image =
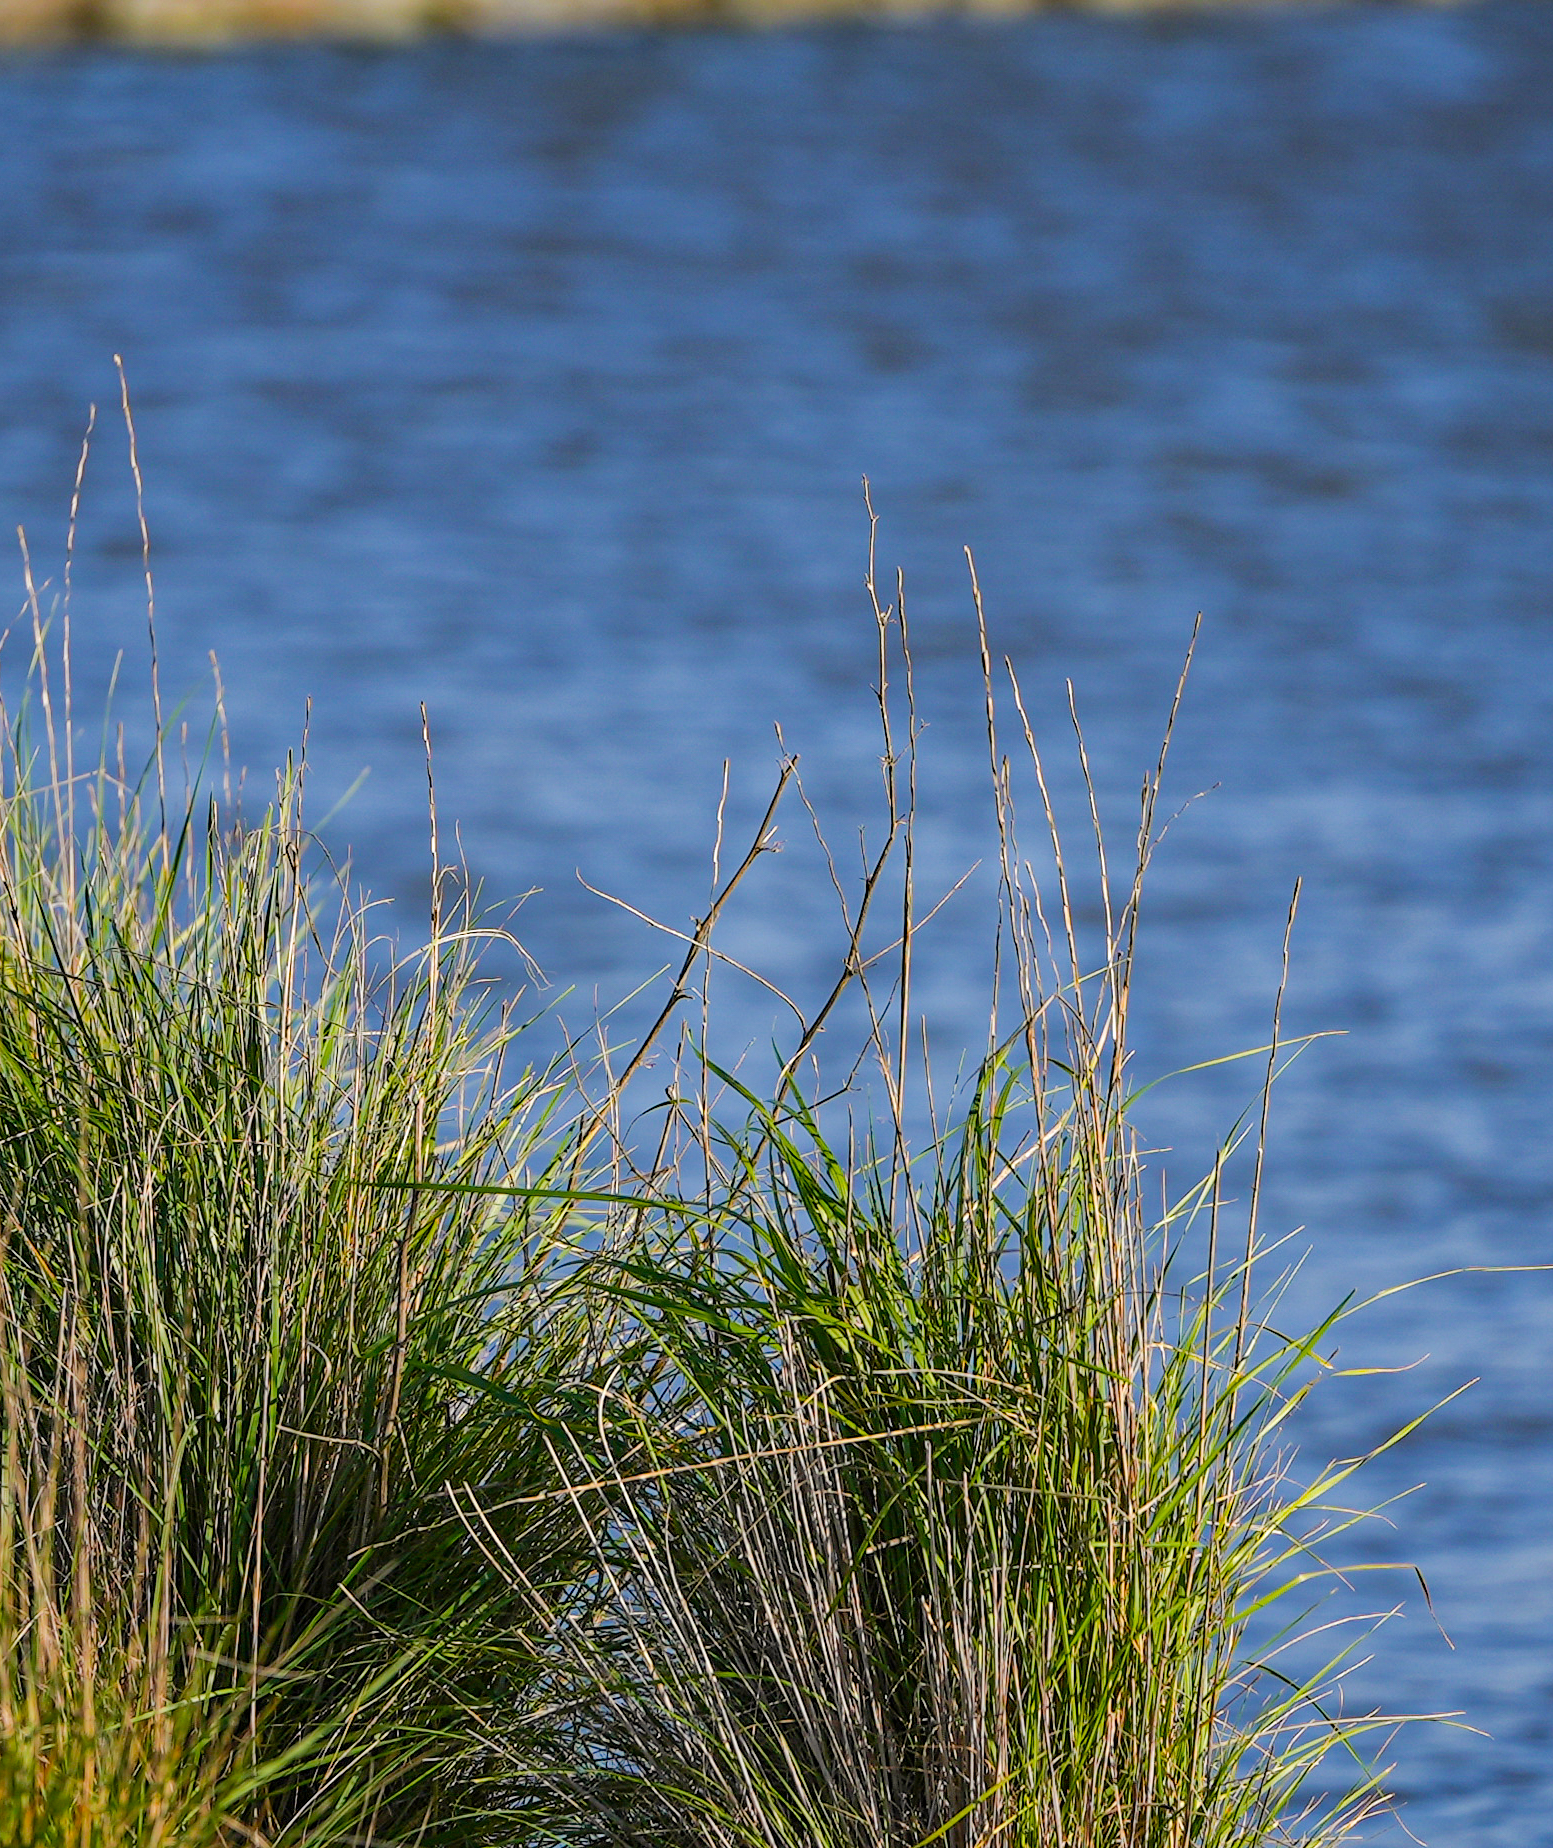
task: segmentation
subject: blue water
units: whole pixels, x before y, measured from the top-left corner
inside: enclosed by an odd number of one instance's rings
[[[1553,8],[1509,1],[1456,11],[1369,8],[1151,22],[1055,15],[1011,24],[248,53],[209,61],[91,50],[0,65],[0,508],[55,575],[86,405],[102,404],[76,566],[75,631],[84,712],[124,647],[131,729],[142,710],[143,604],[111,354],[123,352],[134,392],[154,544],[164,685],[202,700],[207,650],[221,656],[238,755],[261,784],[310,716],[317,814],[372,770],[327,832],[414,933],[425,895],[420,699],[431,708],[441,812],[494,897],[539,888],[518,921],[576,1026],[672,953],[577,883],[574,871],[681,926],[704,902],[722,761],[731,759],[730,843],[759,812],[780,724],[843,848],[876,782],[861,476],[872,479],[883,571],[906,570],[924,712],[922,880],[947,886],[987,844],[979,691],[962,546],[974,547],[996,646],[1015,655],[1055,760],[1066,763],[1062,681],[1073,676],[1112,824],[1124,827],[1195,612],[1205,632],[1177,743],[1176,795],[1219,785],[1179,821],[1159,859],[1140,981],[1140,1058],[1159,1071],[1265,1038],[1290,887],[1305,878],[1286,1025],[1348,1031],[1313,1048],[1282,1088],[1264,1226],[1307,1226],[1302,1305],[1450,1266],[1553,1262]],[[1394,1748],[1410,1828],[1450,1848],[1553,1843],[1553,1286],[1536,1275],[1484,1275],[1392,1298],[1345,1341],[1345,1359],[1422,1365],[1330,1397],[1305,1442],[1346,1452],[1470,1376],[1481,1383],[1376,1468],[1372,1497],[1425,1483],[1360,1550],[1421,1563],[1453,1651],[1401,1580],[1373,1596],[1406,1599],[1353,1698],[1463,1712],[1492,1738],[1426,1729]],[[813,993],[837,945],[803,815],[794,809],[728,940],[785,985]],[[918,992],[945,1055],[981,1036],[986,875],[932,927]],[[1165,1093],[1150,1125],[1186,1165],[1255,1084],[1240,1067]],[[729,1031],[769,1031],[771,1004],[727,982]]]

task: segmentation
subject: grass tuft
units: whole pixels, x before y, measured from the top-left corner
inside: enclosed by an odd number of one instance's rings
[[[513,1022],[489,1010],[475,972],[481,936],[468,901],[445,904],[429,947],[384,969],[366,908],[313,848],[302,821],[303,773],[289,769],[265,812],[249,821],[193,788],[174,801],[152,772],[134,787],[106,763],[77,778],[63,768],[68,715],[53,725],[41,632],[30,703],[8,723],[0,806],[0,1342],[0,1837],[23,1844],[464,1840],[485,1735],[519,1736],[536,1672],[516,1601],[456,1518],[452,1486],[477,1483],[491,1497],[555,1484],[541,1416],[590,1363],[582,1306],[562,1291],[564,1213],[419,1184],[504,1182],[526,1171],[558,1102],[554,1077],[519,1067]],[[509,1537],[538,1583],[575,1573],[575,1527],[554,1502]],[[466,1383],[471,1372],[533,1413],[523,1422]]]
[[[106,758],[82,774],[36,603],[29,693],[0,732],[0,1839],[46,1848],[344,1848],[344,1843],[681,1848],[1332,1848],[1385,1805],[1374,1753],[1395,1721],[1343,1706],[1343,1650],[1303,1608],[1351,1461],[1296,1479],[1279,1447],[1334,1324],[1291,1340],[1267,1321],[1258,1213],[1270,1090],[1287,1047],[1276,1005],[1263,1085],[1202,1182],[1150,1214],[1126,1031],[1143,879],[1156,845],[1165,751],[1145,783],[1134,854],[1115,878],[1079,738],[1096,873],[1072,870],[1013,670],[1003,692],[982,630],[991,783],[1001,851],[988,1049],[942,1125],[912,1015],[917,713],[903,603],[876,600],[886,825],[845,908],[836,979],[762,1089],[706,1055],[716,923],[770,845],[778,802],[803,787],[790,760],[749,848],[693,933],[667,1005],[598,1094],[571,1054],[525,1063],[517,1018],[490,1005],[478,971],[484,930],[466,877],[435,863],[431,940],[410,956],[384,952],[364,901],[311,843],[295,765],[261,815],[166,780],[167,734],[138,782]],[[1045,836],[1040,879],[1022,852],[998,708],[1011,699]],[[818,1050],[855,1005],[864,1055],[829,1092]],[[656,1075],[652,1056],[686,1005],[701,1007],[702,1038]],[[1249,1166],[1248,1204],[1232,1225],[1224,1177]]]

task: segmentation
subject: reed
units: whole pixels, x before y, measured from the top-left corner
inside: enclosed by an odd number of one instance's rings
[[[900,607],[877,604],[886,796],[884,840],[848,921],[839,981],[862,990],[877,1112],[859,1127],[819,1073],[799,1082],[823,1017],[810,1019],[764,1093],[697,1058],[668,1092],[677,1124],[620,1205],[616,1240],[586,1282],[637,1326],[641,1369],[621,1379],[614,1403],[622,1454],[583,1494],[603,1601],[580,1626],[536,1596],[569,1712],[558,1758],[529,1772],[557,1840],[619,1848],[1250,1848],[1274,1841],[1338,1844],[1386,1803],[1372,1752],[1396,1721],[1343,1709],[1344,1643],[1320,1650],[1302,1595],[1324,1581],[1315,1543],[1349,1520],[1331,1502],[1358,1460],[1294,1478],[1279,1433],[1316,1375],[1330,1324],[1291,1340],[1266,1321],[1258,1211],[1268,1088],[1285,1054],[1276,1020],[1262,1087],[1203,1183],[1151,1217],[1133,1114],[1127,1019],[1142,880],[1155,844],[1164,752],[1145,786],[1134,857],[1116,884],[1095,822],[1101,931],[1087,942],[1046,779],[1008,671],[1050,848],[1051,914],[1018,845],[1012,767],[1000,748],[992,666],[983,631],[989,741],[1001,845],[1004,995],[993,997],[991,1042],[950,1123],[913,1139],[909,1015],[916,906],[912,885],[916,722]],[[1223,1179],[1236,1163],[1249,1169],[1249,1204],[1231,1227]],[[889,678],[905,665],[908,720],[891,719]],[[869,910],[889,919],[882,948],[867,938]]]
[[[6,717],[0,832],[0,1837],[15,1843],[91,1845],[465,1840],[493,1709],[513,1744],[536,1678],[517,1600],[466,1537],[448,1487],[472,1482],[494,1497],[554,1485],[545,1409],[589,1365],[589,1328],[560,1285],[566,1262],[557,1213],[478,1195],[425,1193],[419,1182],[503,1181],[524,1170],[558,1100],[554,1077],[522,1066],[514,1020],[484,1006],[472,903],[439,868],[431,943],[408,959],[385,957],[364,904],[320,856],[303,827],[303,770],[289,767],[262,815],[166,782],[163,739],[141,780],[104,760],[81,772],[39,622],[28,699]],[[577,1577],[576,1533],[561,1502],[549,1501],[505,1535],[537,1583]],[[490,1394],[531,1409],[516,1423]]]

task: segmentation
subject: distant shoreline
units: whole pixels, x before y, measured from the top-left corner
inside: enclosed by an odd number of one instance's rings
[[[987,0],[779,0],[0,0],[0,46],[109,42],[168,48],[221,47],[249,42],[306,39],[386,43],[409,41],[441,32],[496,37],[601,29],[727,24],[759,27],[848,19],[904,22],[952,14],[983,18],[1012,17],[1041,11],[1078,11],[1114,15],[1323,11],[1333,0]],[[1424,4],[1451,5],[1461,0],[1424,0]]]

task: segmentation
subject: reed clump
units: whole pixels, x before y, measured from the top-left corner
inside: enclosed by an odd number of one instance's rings
[[[513,1023],[482,1007],[474,919],[449,891],[428,948],[386,967],[364,906],[321,862],[302,825],[303,773],[288,768],[262,815],[166,786],[163,745],[139,782],[104,764],[77,772],[68,711],[57,719],[40,626],[28,708],[7,716],[0,830],[0,1838],[39,1845],[465,1839],[481,1716],[495,1703],[510,1734],[537,1674],[515,1597],[467,1538],[447,1485],[514,1494],[556,1483],[540,1422],[553,1395],[588,1370],[582,1305],[556,1293],[562,1254],[554,1213],[477,1194],[425,1193],[419,1183],[502,1182],[523,1169],[556,1101],[554,1079],[517,1066]],[[572,1527],[556,1502],[531,1513],[513,1540],[538,1583],[580,1571]],[[521,1423],[496,1407],[495,1389],[532,1408]],[[472,1397],[461,1375],[474,1368],[488,1391]]]
[[[1323,1579],[1315,1542],[1349,1519],[1328,1509],[1357,1459],[1296,1480],[1278,1446],[1285,1419],[1311,1384],[1325,1328],[1293,1341],[1263,1321],[1257,1216],[1268,1088],[1287,1054],[1275,1013],[1259,1094],[1203,1181],[1157,1215],[1147,1211],[1127,1039],[1134,945],[1166,757],[1145,783],[1135,853],[1117,890],[1096,824],[1100,930],[1086,933],[1016,679],[1008,675],[1050,854],[1051,914],[1017,841],[1013,771],[999,744],[992,664],[982,630],[988,724],[1001,853],[1004,996],[995,996],[989,1048],[941,1124],[925,1062],[910,1057],[916,720],[901,609],[876,605],[885,773],[884,847],[865,869],[842,960],[863,1001],[876,1104],[871,1118],[799,1076],[840,983],[763,1092],[699,1059],[669,1087],[672,1122],[587,1285],[624,1317],[651,1369],[620,1395],[626,1449],[583,1496],[602,1599],[586,1629],[547,1617],[569,1714],[559,1758],[534,1776],[567,1843],[701,1848],[1250,1848],[1273,1841],[1340,1842],[1385,1804],[1369,1736],[1395,1719],[1343,1710],[1344,1645],[1312,1655],[1297,1594]],[[1249,1201],[1230,1227],[1224,1177],[1241,1167]],[[891,720],[891,667],[906,669],[907,723]],[[1335,1754],[1359,1770],[1334,1786],[1311,1779]],[[888,918],[883,945],[870,941],[870,911]]]
[[[1294,1341],[1263,1321],[1257,1206],[1267,1091],[1284,1050],[1276,1024],[1257,1098],[1203,1182],[1154,1215],[1146,1207],[1126,1027],[1143,874],[1155,845],[1164,753],[1146,783],[1133,863],[1119,887],[1098,851],[1099,933],[1082,927],[1039,756],[1028,750],[1051,865],[1042,884],[1023,855],[984,638],[992,787],[1001,843],[1000,967],[989,1045],[943,1119],[912,1037],[916,722],[901,606],[876,604],[885,774],[882,838],[845,913],[836,982],[760,1088],[684,1038],[666,1084],[649,1057],[718,963],[715,924],[766,850],[795,764],[689,946],[655,1027],[596,1084],[575,1057],[535,1060],[478,979],[483,933],[468,882],[436,865],[430,943],[386,955],[364,904],[308,838],[296,766],[257,817],[202,784],[169,789],[165,727],[142,779],[105,760],[79,771],[36,601],[29,695],[4,717],[0,898],[0,1837],[44,1848],[479,1843],[525,1848],[1256,1848],[1276,1840],[1335,1845],[1384,1802],[1368,1741],[1389,1719],[1342,1711],[1341,1653],[1304,1651],[1270,1616],[1313,1583],[1329,1498],[1355,1461],[1296,1480],[1277,1449],[1288,1412],[1320,1371],[1324,1328]],[[860,1004],[872,1107],[856,1066],[829,1088],[816,1055],[850,999]],[[1249,1162],[1249,1205],[1231,1229],[1224,1178]]]

